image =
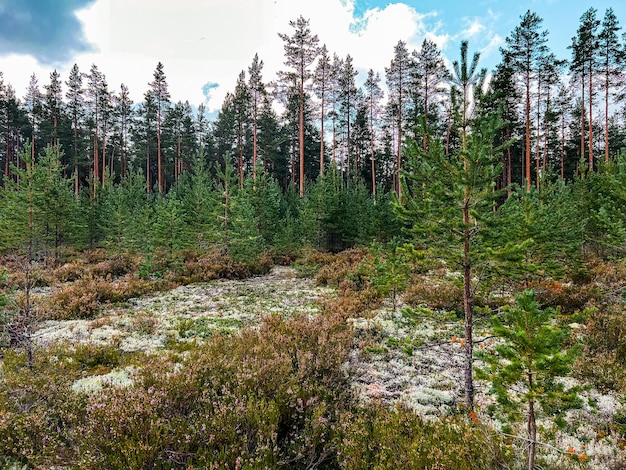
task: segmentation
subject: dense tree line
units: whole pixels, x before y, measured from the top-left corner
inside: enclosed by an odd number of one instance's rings
[[[341,57],[331,52],[310,29],[308,20],[301,17],[289,23],[291,31],[280,35],[284,43],[284,68],[273,82],[263,80],[263,60],[256,55],[248,68],[240,73],[235,89],[228,93],[215,122],[208,122],[203,104],[195,111],[188,102],[171,102],[164,64],[158,63],[141,103],[133,103],[124,83],[114,92],[96,64],[82,72],[75,64],[65,82],[55,70],[43,87],[33,74],[25,96],[17,97],[11,85],[0,81],[0,158],[3,180],[16,179],[12,168],[23,145],[29,143],[35,161],[47,144],[63,146],[63,171],[74,178],[75,194],[89,185],[103,187],[110,178],[117,184],[131,172],[142,170],[148,191],[168,192],[191,166],[193,157],[202,148],[207,165],[232,163],[241,187],[246,176],[265,171],[277,181],[284,192],[293,184],[304,197],[305,185],[329,169],[340,173],[344,187],[359,179],[371,193],[401,190],[398,176],[405,163],[404,145],[407,138],[420,140],[425,150],[428,138],[442,140],[448,153],[462,146],[466,125],[479,107],[500,109],[506,123],[498,138],[502,141],[515,140],[502,154],[503,170],[497,181],[501,188],[513,182],[526,186],[539,185],[542,175],[552,171],[565,180],[618,154],[625,141],[623,77],[626,61],[621,26],[610,8],[601,20],[593,7],[581,16],[579,27],[572,38],[570,60],[558,58],[550,51],[548,31],[542,28],[542,18],[529,10],[506,40],[501,61],[485,83],[486,71],[447,69],[441,52],[434,43],[426,39],[417,50],[410,51],[405,42],[399,40],[384,71],[371,70],[361,80],[350,56]],[[481,80],[477,96],[462,96]]]

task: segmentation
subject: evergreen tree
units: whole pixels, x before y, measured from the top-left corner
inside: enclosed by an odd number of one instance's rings
[[[610,150],[609,139],[609,114],[611,90],[615,85],[615,80],[622,71],[621,66],[623,65],[622,46],[617,35],[618,32],[621,28],[612,8],[605,10],[605,15],[602,21],[601,30],[598,36],[599,45],[599,64],[604,78],[603,83],[605,103],[604,143],[605,151],[605,162],[609,161]]]
[[[463,308],[465,319],[465,384],[464,389],[466,406],[471,412],[474,402],[473,361],[473,296],[477,286],[474,285],[475,273],[486,253],[481,249],[481,239],[489,234],[486,223],[494,213],[494,203],[500,194],[494,188],[494,182],[501,171],[499,148],[493,144],[502,123],[497,115],[477,116],[471,131],[466,134],[464,147],[447,155],[441,142],[434,140],[428,142],[428,152],[424,153],[422,145],[410,140],[406,150],[410,158],[410,171],[403,172],[406,196],[396,207],[397,213],[401,220],[410,227],[410,231],[420,242],[432,247],[445,258],[459,266],[463,274]],[[467,72],[460,72],[462,77],[473,76]]]
[[[421,106],[416,106],[416,114],[418,109],[425,118],[429,128],[435,125],[438,117],[438,103],[442,98],[444,90],[443,86],[449,78],[449,73],[445,65],[441,52],[435,43],[425,38],[419,51],[413,51],[412,56],[415,67],[413,73],[412,80],[415,88],[415,92],[421,94]],[[424,152],[426,149],[427,136],[425,135],[421,137],[424,147]]]
[[[218,203],[218,195],[214,189],[214,183],[206,163],[205,157],[201,149],[193,159],[190,171],[184,175],[183,184],[179,185],[178,190],[179,197],[183,203],[183,212],[185,216],[185,222],[191,233],[191,241],[197,247],[203,247],[216,240],[219,232],[218,221],[214,211]]]
[[[104,101],[102,96],[108,92],[105,76],[99,70],[97,66],[93,63],[88,76],[87,95],[89,99],[90,113],[89,118],[89,122],[92,132],[92,136],[93,140],[92,145],[93,152],[92,173],[92,181],[94,185],[97,185],[101,178],[99,158],[100,133],[103,110],[101,109]]]
[[[232,102],[233,106],[233,110],[236,129],[237,142],[236,146],[238,161],[237,165],[238,171],[239,183],[240,187],[243,187],[245,168],[249,165],[244,157],[246,142],[245,138],[248,131],[251,95],[245,79],[245,71],[242,70],[238,78]]]
[[[540,29],[543,21],[537,14],[528,10],[521,18],[521,22],[514,30],[510,36],[506,38],[507,48],[502,50],[508,64],[521,78],[524,95],[525,146],[524,151],[524,177],[526,189],[530,190],[532,182],[531,175],[531,108],[532,84],[538,72],[538,65],[541,58],[545,53],[545,45],[547,41],[548,31]]]
[[[410,79],[413,68],[413,64],[404,41],[399,41],[394,48],[394,56],[388,68],[385,68],[389,104],[395,123],[397,135],[396,142],[396,182],[395,189],[401,199],[401,189],[399,176],[402,168],[402,152],[404,133],[404,123],[409,94],[411,89],[410,83]]]
[[[122,83],[119,94],[115,97],[115,103],[114,112],[117,122],[117,129],[118,143],[120,151],[120,177],[125,178],[128,173],[128,158],[130,139],[130,130],[132,126],[134,116],[133,103],[126,85]]]
[[[343,66],[339,73],[338,79],[339,91],[338,95],[340,115],[338,120],[341,127],[344,138],[344,145],[342,163],[342,175],[346,171],[346,180],[349,184],[351,177],[351,162],[354,158],[355,176],[357,173],[356,169],[358,166],[352,145],[353,137],[351,133],[355,120],[360,98],[355,82],[355,78],[358,73],[354,68],[352,56],[348,55],[342,62]]]
[[[461,58],[453,62],[453,67],[454,73],[451,78],[452,89],[451,94],[452,100],[460,110],[456,119],[461,132],[461,151],[467,150],[467,136],[477,99],[480,94],[486,75],[486,69],[478,69],[478,64],[481,53],[475,52],[470,63],[468,60],[468,41],[463,41],[460,48]]]
[[[299,187],[300,197],[304,197],[305,176],[305,87],[312,75],[310,68],[315,61],[319,53],[319,38],[311,33],[308,20],[301,16],[289,22],[290,26],[294,29],[293,35],[279,34],[280,38],[284,41],[285,59],[285,65],[293,70],[289,72],[280,72],[279,76],[288,87],[294,87],[298,102],[298,126],[299,132],[298,136],[299,162]]]
[[[371,192],[376,202],[376,184],[377,186],[375,157],[376,151],[376,129],[379,117],[380,109],[380,101],[383,96],[383,92],[380,86],[380,77],[378,73],[374,73],[373,69],[368,70],[368,76],[364,84],[365,94],[364,98],[366,105],[369,128],[370,146],[369,151],[371,167]]]
[[[258,138],[258,123],[261,112],[261,108],[264,101],[264,97],[266,93],[265,87],[262,78],[263,61],[258,59],[258,54],[255,54],[252,64],[248,69],[249,79],[248,88],[250,96],[250,114],[252,119],[253,153],[252,163],[253,171],[253,179],[256,180],[257,172]]]
[[[75,63],[70,71],[69,80],[65,82],[68,89],[65,96],[68,101],[67,106],[72,122],[73,140],[72,151],[74,175],[74,188],[75,196],[78,197],[80,186],[80,167],[79,156],[82,152],[82,145],[80,145],[79,136],[81,121],[85,114],[82,81],[83,76],[80,72],[78,67]]]
[[[332,63],[325,43],[320,50],[320,55],[314,73],[314,89],[317,96],[320,100],[320,133],[321,137],[320,146],[320,174],[322,177],[324,173],[325,147],[325,126],[329,88],[333,85],[331,84],[332,76]]]
[[[50,75],[50,83],[44,86],[45,92],[44,106],[45,112],[49,120],[49,124],[51,128],[51,138],[49,143],[53,146],[58,145],[58,132],[62,103],[62,93],[60,75],[55,69]]]
[[[163,159],[161,150],[161,143],[162,123],[170,103],[170,95],[168,90],[168,86],[162,63],[159,61],[153,74],[153,81],[148,84],[150,88],[148,92],[151,96],[155,105],[156,115],[156,128],[157,150],[157,171],[158,189],[159,193],[163,194],[165,190],[165,184],[163,170]]]
[[[592,7],[585,12],[581,17],[577,35],[573,38],[571,47],[573,55],[570,65],[570,69],[575,79],[580,80],[581,90],[581,153],[580,158],[584,160],[585,152],[585,85],[588,84],[588,103],[589,107],[588,122],[589,133],[587,141],[589,153],[588,161],[589,171],[593,170],[594,165],[593,144],[593,103],[594,95],[593,88],[594,76],[597,64],[597,53],[598,46],[597,29],[600,23],[596,16],[597,10]]]
[[[578,347],[567,348],[568,333],[566,329],[554,324],[555,311],[551,309],[540,309],[532,290],[527,290],[517,298],[517,306],[505,309],[501,319],[498,315],[492,319],[492,331],[501,341],[491,353],[482,354],[481,358],[485,361],[487,368],[479,373],[480,377],[490,380],[497,401],[511,422],[516,422],[525,415],[528,449],[527,458],[528,470],[535,469],[537,441],[537,418],[541,410],[547,415],[562,415],[566,410],[582,405],[575,388],[566,389],[563,383],[555,379],[568,376],[571,371],[573,363],[579,351]],[[521,413],[522,405],[526,410]]]
[[[174,252],[183,248],[189,244],[188,235],[188,227],[185,223],[185,215],[182,201],[177,198],[176,191],[172,190],[166,196],[157,196],[155,207],[155,211],[151,233],[155,248],[165,248],[170,258],[173,259]]]
[[[30,141],[31,159],[33,163],[36,159],[36,148],[40,148],[40,144],[38,135],[40,131],[40,127],[43,117],[43,96],[40,90],[36,75],[33,73],[30,78],[29,84],[27,88],[26,95],[24,100],[29,119],[31,136]]]
[[[491,225],[488,247],[498,260],[498,269],[502,277],[515,282],[521,282],[524,288],[528,287],[533,280],[546,277],[559,278],[568,272],[574,272],[579,268],[582,251],[583,233],[586,222],[580,216],[578,205],[574,201],[575,197],[571,187],[561,180],[554,183],[544,179],[539,189],[533,188],[528,192],[518,186],[499,209]]]
[[[148,205],[146,197],[145,179],[141,173],[133,171],[123,177],[118,185],[113,185],[110,180],[100,195],[102,211],[101,226],[105,242],[113,251],[134,250],[143,250],[148,245],[142,245],[141,241],[151,231],[141,224],[144,207]]]
[[[157,131],[156,114],[156,105],[151,93],[144,94],[144,100],[139,106],[137,110],[137,120],[132,128],[134,147],[136,154],[135,162],[145,169],[146,187],[148,193],[152,192],[154,183],[153,172],[153,154],[156,147],[156,143],[155,139]]]

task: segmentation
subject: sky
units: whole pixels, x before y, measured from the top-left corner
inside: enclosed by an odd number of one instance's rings
[[[597,16],[601,20],[607,8],[612,8],[621,24],[626,27],[626,2],[594,0],[593,4],[577,0],[532,0],[524,2],[503,0],[202,0],[0,0],[0,71],[19,97],[24,96],[31,75],[35,72],[41,88],[49,82],[50,73],[56,69],[65,81],[74,62],[86,74],[93,63],[105,74],[110,90],[117,92],[123,82],[136,102],[142,101],[158,62],[163,62],[172,102],[188,100],[194,107],[204,102],[210,111],[219,110],[227,92],[232,91],[238,74],[249,67],[255,54],[264,62],[263,78],[266,82],[275,79],[277,70],[284,70],[283,43],[277,33],[290,35],[294,31],[288,23],[301,15],[310,20],[311,30],[330,51],[343,57],[352,55],[361,83],[371,68],[380,73],[384,81],[384,70],[392,59],[394,47],[400,39],[406,42],[409,50],[418,49],[425,38],[435,41],[449,62],[458,59],[461,40],[469,40],[469,52],[481,52],[481,65],[491,71],[501,60],[500,48],[528,9],[543,17],[543,28],[549,31],[549,46],[558,58],[570,59],[571,52],[567,49],[576,33],[581,15],[592,6],[598,10]]]

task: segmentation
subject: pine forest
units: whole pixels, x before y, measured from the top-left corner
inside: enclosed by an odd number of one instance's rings
[[[529,10],[506,38],[497,67],[488,71],[465,39],[450,62],[429,38],[415,51],[398,40],[384,69],[359,73],[351,56],[337,56],[301,15],[283,27],[282,70],[268,81],[262,56],[254,55],[213,119],[202,105],[171,101],[166,65],[158,61],[140,102],[134,102],[126,85],[114,89],[98,67],[31,79],[25,95],[19,97],[0,71],[0,468],[111,469],[626,469],[626,35],[613,10],[588,9],[574,28],[568,57],[556,57],[541,16]]]

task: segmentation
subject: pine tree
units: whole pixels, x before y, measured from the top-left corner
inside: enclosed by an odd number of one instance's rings
[[[378,120],[380,111],[380,101],[383,96],[383,92],[380,86],[380,77],[378,73],[374,74],[373,68],[368,71],[368,76],[364,84],[365,92],[365,100],[367,108],[367,115],[369,123],[370,149],[371,176],[372,194],[376,202],[376,167],[375,163],[376,143],[376,124]]]
[[[320,157],[320,176],[324,176],[325,138],[325,128],[326,114],[329,91],[331,86],[332,74],[332,63],[325,44],[320,50],[320,54],[314,74],[314,89],[320,101],[320,122],[321,134]]]
[[[293,35],[279,34],[280,38],[284,41],[285,59],[285,65],[291,68],[291,72],[280,72],[279,75],[288,87],[295,87],[296,94],[298,99],[299,163],[299,187],[300,197],[304,197],[305,177],[305,88],[313,73],[309,69],[319,55],[318,36],[311,33],[308,20],[301,16],[289,22],[290,26],[294,29]]]
[[[478,69],[478,64],[480,57],[480,53],[476,52],[473,54],[472,61],[468,63],[468,41],[462,41],[460,50],[461,56],[460,61],[456,59],[453,63],[454,73],[450,79],[453,86],[451,91],[452,101],[457,103],[460,108],[458,119],[458,125],[461,131],[461,148],[463,152],[467,149],[467,135],[471,122],[475,105],[485,79],[486,73],[486,69]]]
[[[122,83],[119,94],[115,97],[115,101],[114,113],[116,117],[119,141],[120,155],[120,177],[125,178],[128,173],[128,149],[130,141],[130,130],[133,123],[134,114],[133,103],[126,85]]]
[[[494,202],[500,196],[493,183],[502,170],[499,163],[501,148],[494,145],[495,138],[503,125],[498,115],[477,116],[470,131],[464,139],[465,146],[447,155],[441,141],[435,139],[428,142],[428,152],[424,153],[422,144],[410,140],[407,146],[410,170],[403,173],[406,196],[395,208],[400,219],[411,227],[411,233],[420,241],[432,247],[445,258],[449,259],[460,267],[463,273],[463,308],[465,319],[465,382],[464,389],[466,406],[471,412],[474,403],[473,358],[473,297],[476,287],[474,279],[477,266],[485,254],[480,250],[481,238],[488,235],[486,222],[494,213]],[[461,77],[474,76],[467,71],[460,73]]]
[[[31,149],[31,163],[34,164],[36,157],[36,148],[38,148],[37,135],[40,130],[40,125],[42,120],[43,104],[43,96],[39,88],[38,80],[35,74],[32,74],[30,79],[25,98],[25,105],[28,113],[31,130],[30,151]]]
[[[156,200],[155,211],[151,233],[155,248],[165,248],[170,258],[173,259],[174,252],[183,248],[189,244],[187,225],[184,220],[185,215],[182,201],[177,198],[175,189],[164,196],[158,196]]]
[[[133,136],[134,146],[138,162],[144,162],[146,182],[146,188],[148,193],[152,192],[154,183],[151,156],[156,146],[155,140],[157,127],[156,120],[156,105],[151,93],[147,92],[144,96],[144,100],[137,109],[137,121],[136,125],[133,129]]]
[[[622,62],[622,57],[621,53],[622,49],[617,33],[621,28],[612,8],[605,10],[605,14],[601,26],[601,30],[598,36],[599,46],[599,61],[604,79],[603,83],[605,102],[605,127],[604,131],[605,143],[605,162],[609,161],[610,152],[609,137],[609,114],[611,89],[614,85],[614,81],[620,74]]]
[[[345,136],[344,157],[342,160],[342,174],[345,167],[346,175],[346,179],[349,184],[351,172],[351,158],[353,154],[352,142],[353,138],[351,133],[359,103],[359,96],[355,81],[358,72],[354,69],[352,56],[348,55],[342,63],[343,65],[338,77],[339,92],[338,96],[340,113],[339,118],[339,123],[342,127]],[[355,176],[358,164],[355,156]]]
[[[263,61],[258,59],[258,54],[255,54],[252,64],[248,69],[249,79],[248,88],[250,96],[250,113],[252,120],[253,127],[252,131],[253,141],[253,157],[252,161],[253,173],[253,179],[256,180],[257,172],[258,138],[258,123],[259,117],[266,92],[262,77]]]
[[[163,194],[165,190],[165,184],[163,170],[163,161],[161,145],[161,141],[162,123],[170,103],[170,95],[168,90],[168,86],[162,63],[159,61],[153,74],[153,81],[149,83],[149,92],[155,104],[156,114],[156,128],[157,150],[157,176],[159,193]]]
[[[50,83],[44,86],[45,94],[44,108],[47,115],[50,120],[50,124],[52,129],[50,143],[53,146],[58,145],[58,129],[62,103],[62,93],[60,77],[59,73],[55,69],[50,75]]]
[[[389,104],[393,112],[397,132],[396,147],[396,181],[395,190],[401,199],[401,188],[399,175],[402,168],[402,154],[404,123],[410,88],[410,80],[413,66],[405,41],[399,41],[394,48],[394,56],[388,68],[385,68]]]
[[[441,52],[435,43],[425,38],[419,51],[413,51],[412,56],[415,67],[413,72],[412,81],[416,92],[421,94],[422,99],[421,114],[425,116],[429,128],[437,119],[437,101],[441,100],[444,89],[443,85],[449,80],[449,73],[445,65]],[[426,147],[427,137],[425,134],[422,138],[424,147],[424,151],[427,151]]]
[[[73,144],[72,149],[73,155],[74,177],[74,188],[75,196],[78,197],[80,186],[80,165],[78,156],[80,152],[79,145],[79,126],[85,113],[84,106],[84,90],[82,86],[82,76],[78,67],[75,63],[72,68],[68,79],[65,83],[68,88],[66,93],[67,105],[72,121],[73,139]]]
[[[218,230],[218,220],[214,213],[214,209],[218,203],[218,194],[214,191],[213,180],[207,167],[203,150],[200,150],[193,158],[190,170],[184,177],[184,182],[179,187],[179,195],[182,202],[187,225],[192,235],[192,242],[199,248],[207,245],[217,239]]]
[[[498,315],[492,319],[492,331],[501,341],[492,352],[481,355],[487,366],[485,370],[480,371],[479,376],[491,381],[493,394],[511,422],[519,421],[524,413],[528,445],[527,468],[531,470],[535,468],[537,440],[537,418],[541,410],[545,415],[554,415],[563,414],[566,410],[582,405],[575,388],[566,389],[563,383],[555,379],[568,376],[579,351],[577,346],[567,348],[566,343],[569,335],[566,329],[553,324],[556,311],[552,309],[540,309],[538,304],[534,299],[534,291],[528,289],[516,299],[516,307],[505,309],[501,319]],[[525,412],[520,412],[521,406],[525,406]]]
[[[532,182],[531,175],[531,98],[532,94],[531,89],[532,83],[538,72],[539,59],[544,55],[548,32],[540,29],[543,19],[529,10],[521,18],[521,22],[506,40],[508,49],[501,51],[506,57],[507,62],[522,79],[524,92],[525,132],[525,145],[524,156],[525,180],[526,190],[530,190]]]
[[[242,70],[238,78],[233,98],[233,109],[236,128],[237,142],[237,152],[238,162],[237,166],[238,170],[239,184],[240,188],[243,187],[245,168],[247,166],[244,158],[245,140],[248,128],[250,114],[250,108],[251,94],[245,79],[245,71]]]
[[[581,153],[580,158],[584,160],[585,150],[585,86],[588,82],[589,127],[588,144],[589,158],[588,156],[589,170],[593,170],[594,165],[593,144],[593,101],[594,97],[593,88],[594,76],[597,64],[597,53],[598,46],[597,29],[600,23],[596,16],[597,10],[592,7],[581,16],[577,35],[573,38],[571,47],[573,55],[570,65],[570,70],[576,79],[580,79],[581,89]]]

